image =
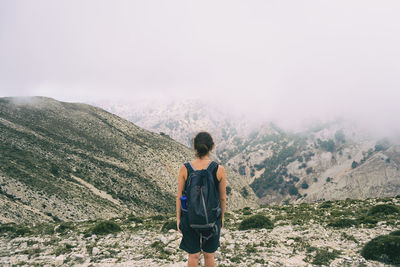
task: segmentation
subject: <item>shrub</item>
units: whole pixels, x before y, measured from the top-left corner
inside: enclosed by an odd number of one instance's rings
[[[143,220],[141,218],[137,217],[133,214],[129,214],[128,216],[128,220],[131,222],[139,223],[143,223]]]
[[[357,222],[358,224],[375,225],[378,221],[377,219],[371,216],[366,216],[364,215],[362,216],[358,218],[357,217]]]
[[[297,182],[301,179],[299,177],[295,176],[293,176],[292,179],[294,182]]]
[[[73,230],[74,228],[74,226],[69,222],[64,222],[59,225],[59,226],[56,230],[56,232],[64,234],[65,233],[69,230]]]
[[[388,215],[392,214],[399,213],[399,208],[396,206],[392,204],[381,204],[372,207],[369,209],[368,214],[369,215],[383,214]]]
[[[318,207],[323,209],[332,207],[332,201],[328,201],[330,200],[326,201],[319,205],[320,206]]]
[[[290,185],[288,191],[289,194],[292,195],[296,195],[298,194],[298,190],[294,185]]]
[[[310,186],[305,182],[303,182],[301,185],[302,189],[306,189]]]
[[[375,151],[383,151],[389,148],[390,147],[390,143],[388,139],[384,138],[385,139],[382,139],[378,141],[377,142],[375,146]]]
[[[164,232],[168,232],[171,229],[177,230],[177,223],[174,219],[174,221],[168,221],[163,224],[165,225],[163,225],[161,230]]]
[[[157,221],[161,221],[165,219],[165,216],[158,214],[160,215],[155,215],[150,217],[152,220]]]
[[[226,194],[229,195],[231,194],[232,188],[230,186],[226,186]]]
[[[375,238],[366,243],[361,252],[361,254],[365,259],[370,260],[374,260],[386,263],[395,264],[400,264],[400,236],[394,235],[383,235]]]
[[[23,236],[31,233],[31,230],[28,228],[21,225],[17,225],[13,223],[9,223],[5,224],[0,224],[0,234],[3,233],[7,233],[11,236],[14,237]]]
[[[250,208],[248,207],[244,207],[243,209],[243,213],[242,211],[243,215],[251,215],[251,213],[252,213]]]
[[[16,228],[16,225],[13,223],[8,223],[6,224],[0,224],[0,234],[2,233],[11,232],[15,232]]]
[[[90,229],[90,233],[100,235],[105,234],[116,233],[121,231],[121,230],[120,226],[116,223],[112,221],[103,221],[99,222],[93,227]]]
[[[329,223],[328,226],[339,228],[347,228],[357,224],[358,223],[354,220],[345,218],[340,218],[342,219],[338,219]]]
[[[321,248],[316,251],[316,254],[313,260],[312,264],[319,265],[329,265],[330,262],[336,258],[341,253],[337,250],[332,249],[330,252],[328,248]]]
[[[400,236],[400,230],[397,230],[392,232],[391,231],[390,235],[399,236]]]
[[[273,228],[273,224],[270,220],[270,219],[263,215],[257,214],[258,215],[254,215],[242,221],[239,226],[239,230],[258,229],[263,228],[267,229],[271,229]]]
[[[313,172],[313,171],[312,167],[310,167],[306,169],[306,174],[309,174]]]
[[[302,163],[298,168],[300,169],[308,167],[307,166],[307,164],[306,163]]]
[[[353,169],[357,167],[358,165],[359,164],[355,161],[352,162],[352,167]]]
[[[238,170],[239,174],[244,176],[245,174],[246,176],[246,166],[242,165],[241,165]]]
[[[245,198],[249,195],[248,191],[246,187],[243,187],[241,190],[241,195]]]
[[[335,133],[335,140],[339,142],[345,143],[345,133],[344,135],[343,130],[337,130]]]

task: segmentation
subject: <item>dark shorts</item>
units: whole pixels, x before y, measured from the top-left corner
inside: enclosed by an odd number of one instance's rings
[[[181,221],[179,226],[183,235],[179,248],[191,254],[197,253],[201,251],[201,250],[208,253],[213,253],[217,250],[220,245],[219,239],[220,239],[221,226],[222,222],[220,217],[217,221],[217,234],[207,240],[200,241],[200,234],[188,225],[186,214],[182,214]]]

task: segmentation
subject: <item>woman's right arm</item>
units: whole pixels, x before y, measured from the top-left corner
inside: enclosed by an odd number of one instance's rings
[[[185,166],[183,164],[179,171],[178,178],[177,194],[176,201],[176,212],[177,220],[176,218],[177,224],[177,228],[180,233],[181,231],[179,227],[181,215],[181,206],[180,197],[182,196],[182,192],[184,188],[185,182],[185,178],[187,175],[187,171]]]

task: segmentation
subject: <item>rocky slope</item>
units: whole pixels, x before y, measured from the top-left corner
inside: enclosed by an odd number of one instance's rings
[[[256,209],[247,208],[226,214],[225,227],[222,231],[220,240],[221,246],[216,253],[216,262],[218,266],[366,266],[390,266],[379,262],[367,260],[361,256],[361,251],[365,244],[373,238],[398,230],[400,226],[400,197],[380,199],[331,201],[319,203],[276,206],[267,206]],[[95,228],[105,222],[91,221],[66,223],[32,224],[14,224],[0,225],[0,265],[81,266],[187,266],[187,254],[178,248],[182,235],[175,230],[176,224],[173,215],[169,216],[151,216],[141,217],[133,216],[117,218],[108,222],[109,227]],[[267,215],[273,223],[273,229],[259,229],[239,230],[244,221],[258,214]]]
[[[131,106],[114,103],[102,103],[98,105],[138,123],[143,127],[154,132],[162,132],[185,144],[190,144],[190,139],[197,130],[204,129],[210,131],[216,139],[217,147],[214,156],[231,168],[248,183],[259,198],[259,203],[307,202],[325,199],[344,199],[348,197],[359,198],[393,196],[400,193],[400,175],[399,164],[400,138],[388,139],[377,138],[355,122],[342,119],[326,122],[317,122],[299,129],[295,132],[286,131],[271,123],[262,123],[258,126],[250,125],[245,118],[236,118],[220,112],[211,105],[199,100],[186,100],[182,101],[153,103],[144,102],[140,105]]]
[[[192,139],[197,132],[204,130],[211,133],[216,144],[216,150],[214,155],[221,159],[219,155],[221,151],[224,151],[240,137],[246,136],[252,128],[244,116],[235,114],[200,99],[187,99],[171,101],[167,101],[158,99],[150,99],[128,104],[122,102],[104,101],[91,103],[117,115],[127,119],[139,126],[151,131],[158,133],[162,132],[181,143],[189,147],[192,147]]]
[[[0,222],[41,221],[73,221],[100,218],[109,218],[131,213],[160,213],[173,212],[175,208],[176,176],[182,163],[193,158],[193,152],[185,146],[164,135],[157,134],[141,128],[124,119],[98,108],[85,104],[60,102],[53,99],[41,97],[30,98],[0,98]],[[228,184],[232,189],[228,198],[230,209],[246,206],[255,206],[255,198],[246,182],[228,168]],[[243,187],[250,193],[243,197]]]

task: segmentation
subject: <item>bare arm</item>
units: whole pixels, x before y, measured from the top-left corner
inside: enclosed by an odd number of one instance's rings
[[[181,205],[180,198],[182,194],[183,188],[184,190],[185,180],[187,176],[187,170],[185,166],[183,166],[185,165],[181,166],[178,177],[177,195],[176,200],[176,208],[177,224],[177,228],[180,233],[181,231],[179,228],[181,213]]]
[[[224,224],[224,215],[226,207],[226,174],[225,170],[223,166],[219,166],[217,173],[217,177],[219,180],[219,190],[220,200],[222,212],[222,227]]]

